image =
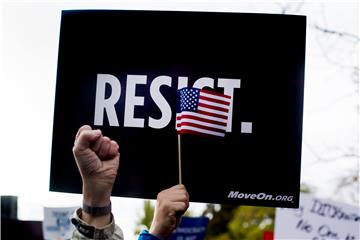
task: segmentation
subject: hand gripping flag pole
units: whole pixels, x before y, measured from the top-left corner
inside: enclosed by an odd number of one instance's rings
[[[226,131],[231,102],[232,100],[230,96],[203,89],[191,88],[182,88],[177,91],[177,95],[176,108],[177,112],[176,117],[176,128],[178,135],[178,150],[179,172],[179,183],[182,184],[182,176],[181,143],[181,134],[193,134],[205,136],[215,136],[224,137]]]

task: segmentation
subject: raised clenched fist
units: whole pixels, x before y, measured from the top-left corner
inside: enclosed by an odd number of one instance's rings
[[[86,125],[80,128],[77,133],[76,136],[73,149],[73,153],[83,181],[83,186],[84,202],[91,206],[106,206],[109,204],[112,188],[116,178],[119,165],[119,147],[117,143],[105,136],[103,136],[101,130],[93,130],[90,126]]]

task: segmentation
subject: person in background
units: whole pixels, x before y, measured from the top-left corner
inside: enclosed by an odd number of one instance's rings
[[[100,130],[93,130],[90,126],[86,125],[80,128],[76,135],[73,149],[73,153],[82,179],[83,203],[83,207],[76,210],[71,220],[77,229],[73,233],[72,239],[76,240],[95,239],[120,240],[124,239],[122,231],[116,224],[111,209],[111,203],[110,198],[112,190],[118,171],[120,158],[119,147],[116,142],[103,135]],[[149,231],[142,231],[139,236],[139,240],[163,240],[168,239],[176,228],[182,216],[189,206],[189,196],[184,185],[180,184],[164,190],[158,194],[155,208],[154,217]]]

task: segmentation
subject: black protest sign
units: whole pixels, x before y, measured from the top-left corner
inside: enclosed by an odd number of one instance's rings
[[[191,201],[200,202],[292,207],[298,207],[301,153],[306,17],[300,16],[257,14],[155,11],[120,11],[89,10],[85,11],[64,11],[62,15],[59,49],[50,185],[51,191],[81,192],[81,179],[71,152],[75,135],[79,127],[85,124],[101,129],[103,133],[119,143],[121,150],[121,161],[117,179],[113,191],[114,196],[146,198],[155,198],[158,192],[178,183],[177,113],[176,109],[178,90],[186,87],[197,92],[212,93],[228,97],[226,123],[221,137],[199,134],[181,134],[182,162],[182,179],[191,197]],[[182,130],[197,123],[187,116],[189,123],[181,125]],[[193,105],[184,103],[184,98],[182,111],[189,110]],[[207,105],[194,97],[197,107]],[[214,104],[227,102],[217,99]],[[219,126],[208,125],[210,130]],[[208,95],[201,99],[209,100]],[[216,111],[223,109],[215,106]],[[185,94],[185,98],[193,97]]]

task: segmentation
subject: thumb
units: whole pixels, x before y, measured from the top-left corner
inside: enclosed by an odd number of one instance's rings
[[[90,147],[91,144],[97,141],[102,134],[101,130],[92,130],[91,127],[87,126],[83,126],[83,127],[79,129],[75,142],[75,149],[79,150],[80,151],[84,150]]]

